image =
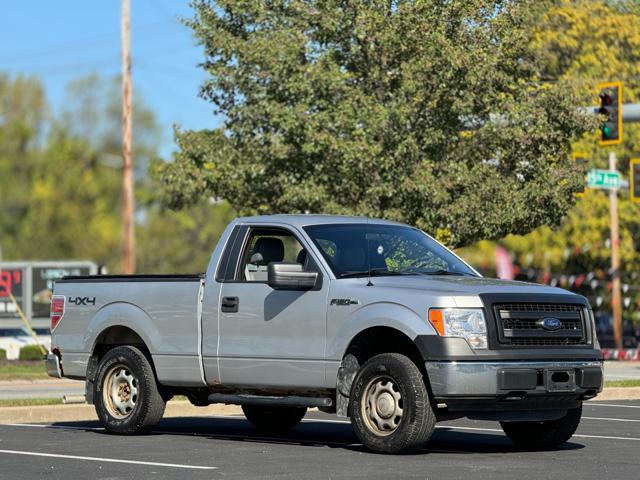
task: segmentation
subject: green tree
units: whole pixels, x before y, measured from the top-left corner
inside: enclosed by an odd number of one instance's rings
[[[597,101],[597,83],[618,80],[623,82],[624,103],[640,102],[640,8],[637,1],[624,1],[562,0],[546,11],[534,32],[531,45],[538,53],[542,78],[549,82],[565,81],[573,84],[585,100],[583,105],[595,105]],[[587,191],[565,218],[558,228],[543,226],[524,236],[511,235],[499,242],[512,252],[520,265],[557,274],[573,275],[595,273],[600,286],[592,293],[604,298],[603,308],[608,308],[610,295],[605,286],[610,277],[611,253],[609,238],[609,201],[604,191]],[[640,208],[629,201],[627,192],[623,190],[620,195],[619,211],[620,225],[621,276],[623,283],[630,286],[623,296],[632,300],[625,312],[626,317],[634,315],[640,321],[640,215]],[[624,143],[614,148],[618,157],[618,169],[627,177],[629,159],[640,156],[640,124],[624,124]],[[610,148],[599,147],[595,131],[574,143],[574,150],[587,153],[590,168],[608,168],[607,156]],[[484,242],[465,251],[464,255],[491,270],[493,266],[490,257],[495,246]],[[591,293],[585,289],[581,293]]]
[[[120,108],[117,82],[91,75],[73,80],[68,87],[62,111],[54,116],[49,111],[42,86],[36,78],[0,76],[0,243],[4,260],[37,260],[88,259],[107,266],[113,273],[120,270],[121,233]],[[165,272],[204,271],[216,241],[234,214],[228,204],[203,201],[183,211],[173,212],[163,209],[159,202],[155,172],[164,169],[164,163],[157,159],[159,129],[153,113],[136,94],[134,125],[134,155],[136,163],[136,192],[138,199],[137,229],[139,270],[145,272]]]
[[[154,200],[146,210],[145,219],[137,230],[137,242],[139,246],[137,253],[137,267],[139,271],[150,273],[182,273],[187,272],[196,273],[206,271],[211,255],[220,236],[228,224],[235,216],[233,209],[225,202],[205,201],[180,211],[171,211],[165,209]]]
[[[87,259],[108,265],[111,270],[119,270],[120,228],[120,174],[118,165],[112,165],[107,161],[119,154],[117,147],[118,140],[105,126],[118,121],[108,110],[109,97],[104,94],[104,81],[95,76],[84,77],[70,84],[62,113],[57,116],[52,115],[46,103],[42,86],[37,79],[0,75],[0,197],[3,207],[0,211],[0,240],[4,259],[17,260]],[[139,121],[138,132],[149,132],[149,125]]]
[[[13,79],[0,73],[0,246],[5,259],[19,246],[19,219],[26,214],[29,191],[25,186],[31,181],[34,166],[37,160],[32,151],[42,139],[48,114],[44,92],[40,83],[34,78],[19,76]]]
[[[582,179],[569,160],[570,142],[593,125],[574,109],[577,101],[566,84],[540,82],[537,51],[531,47],[533,27],[548,3],[528,0],[377,1],[372,2],[201,0],[194,2],[195,17],[187,22],[205,49],[204,69],[210,74],[200,92],[227,120],[216,130],[178,133],[180,151],[163,176],[168,203],[178,208],[204,197],[225,198],[239,213],[310,212],[363,214],[405,221],[432,232],[451,245],[464,245],[481,238],[499,238],[510,232],[525,233],[542,224],[557,224],[573,203],[572,195]]]

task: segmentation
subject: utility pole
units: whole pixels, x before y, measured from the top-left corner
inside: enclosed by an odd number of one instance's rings
[[[613,330],[615,346],[618,350],[622,348],[622,318],[621,295],[620,269],[619,246],[618,198],[618,188],[612,188],[609,190],[610,210],[610,227],[612,282],[612,304]],[[609,151],[609,171],[617,171],[617,160],[615,152]]]
[[[123,250],[122,267],[125,274],[132,274],[135,270],[135,244],[133,166],[132,153],[132,97],[131,74],[130,39],[130,0],[122,0],[121,21],[122,65],[122,138],[123,174],[122,209],[123,237]]]

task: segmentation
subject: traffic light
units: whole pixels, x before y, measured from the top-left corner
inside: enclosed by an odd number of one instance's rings
[[[599,85],[600,90],[599,97],[599,106],[598,113],[604,117],[604,121],[600,126],[600,145],[610,145],[619,144],[622,140],[622,86],[621,82],[612,82]]]
[[[586,171],[587,161],[587,157],[585,153],[578,152],[574,152],[572,155],[574,163],[579,170],[584,173]],[[585,177],[582,185],[579,191],[575,193],[575,196],[580,197],[584,196],[585,190],[586,177]]]
[[[640,202],[640,159],[632,159],[630,162],[630,197],[633,202]]]

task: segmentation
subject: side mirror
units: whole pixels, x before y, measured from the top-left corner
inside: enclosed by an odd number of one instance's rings
[[[313,288],[316,284],[318,276],[318,272],[310,272],[304,271],[303,266],[297,263],[275,262],[271,262],[268,266],[268,274],[267,279],[268,285],[274,289],[281,290],[308,290]]]

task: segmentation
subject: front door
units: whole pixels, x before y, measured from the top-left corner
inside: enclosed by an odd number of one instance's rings
[[[218,358],[222,384],[256,387],[264,386],[290,388],[303,387],[323,387],[325,383],[324,355],[326,336],[326,319],[328,282],[323,280],[321,270],[293,232],[284,227],[255,227],[249,228],[235,279],[222,284],[220,305]],[[267,283],[267,264],[281,261],[304,263],[305,268],[319,271],[317,288],[306,291],[273,290]]]

